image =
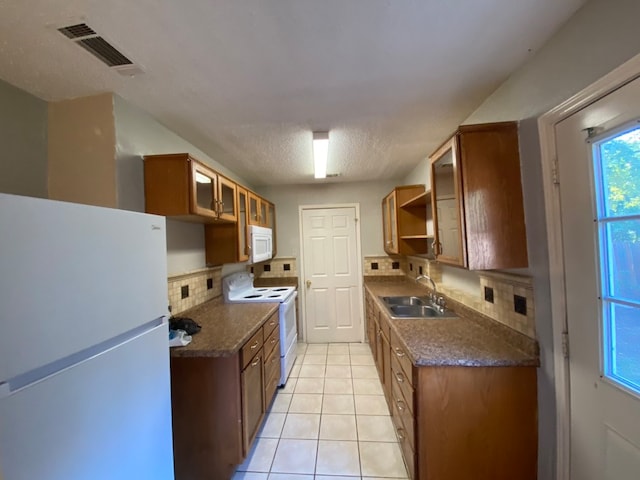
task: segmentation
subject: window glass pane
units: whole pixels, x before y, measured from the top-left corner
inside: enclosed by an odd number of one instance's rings
[[[636,390],[640,390],[640,309],[612,303],[605,306],[605,320],[610,322],[609,335],[609,366],[607,374]]]
[[[607,296],[640,303],[640,219],[609,222],[605,224],[606,238],[600,240],[606,247],[605,254],[609,258],[604,267],[605,279],[609,291],[602,292]]]
[[[602,165],[602,177],[604,216],[612,217],[640,214],[640,127],[610,139],[599,144],[599,149]]]

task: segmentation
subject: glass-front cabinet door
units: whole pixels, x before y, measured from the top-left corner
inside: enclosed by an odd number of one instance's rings
[[[256,225],[265,227],[269,227],[269,206],[268,202],[252,192],[248,192],[249,208],[250,215],[249,222],[252,225]]]
[[[259,208],[260,210],[261,198],[251,192],[248,192],[249,210],[249,224],[254,225],[260,225],[259,215],[260,213]]]
[[[389,254],[397,254],[398,252],[397,214],[396,207],[397,205],[396,192],[394,191],[385,198],[383,202],[383,231],[384,249]]]
[[[434,232],[435,236],[433,250],[438,261],[454,265],[465,266],[465,240],[462,221],[462,208],[461,195],[462,189],[458,153],[457,136],[454,136],[431,156],[431,177]]]
[[[275,257],[277,253],[276,229],[276,221],[275,206],[273,203],[267,202],[268,213],[268,217],[267,226],[272,229],[272,233],[273,237],[272,242],[272,257]]]
[[[249,260],[247,229],[249,216],[248,203],[248,197],[247,190],[239,186],[237,187],[237,201],[238,219],[236,229],[237,227],[238,249],[238,261],[243,262]]]
[[[237,220],[237,209],[236,192],[237,184],[234,182],[221,175],[218,175],[218,199],[217,197],[218,205],[219,219],[233,222]]]
[[[217,218],[217,207],[216,198],[217,176],[215,172],[196,161],[191,160],[191,183],[192,187],[191,198],[191,207],[192,213],[204,216]]]

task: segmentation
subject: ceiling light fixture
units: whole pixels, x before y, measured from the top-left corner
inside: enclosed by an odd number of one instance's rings
[[[313,132],[313,143],[314,165],[314,178],[319,179],[326,178],[329,141],[329,132]]]

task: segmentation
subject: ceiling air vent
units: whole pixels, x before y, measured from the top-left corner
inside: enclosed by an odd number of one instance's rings
[[[58,31],[86,50],[107,65],[122,74],[131,76],[143,72],[142,68],[134,63],[125,55],[119,51],[93,29],[84,23],[80,23],[74,25],[58,28]]]

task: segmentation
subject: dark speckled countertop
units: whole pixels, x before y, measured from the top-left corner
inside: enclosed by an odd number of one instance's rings
[[[222,297],[218,297],[203,304],[181,313],[176,316],[191,318],[203,327],[200,332],[192,336],[192,341],[188,346],[171,348],[171,356],[178,357],[211,357],[230,356],[238,352],[243,345],[278,308],[279,303],[258,303],[226,304]]]
[[[454,310],[461,317],[452,319],[391,319],[378,296],[398,296],[411,295],[422,296],[428,293],[429,289],[404,278],[399,278],[394,280],[378,281],[371,279],[365,279],[365,287],[372,295],[382,313],[387,315],[390,326],[404,345],[412,358],[414,365],[423,366],[539,366],[539,359],[537,342],[493,320],[472,311],[452,299],[448,299],[448,307]]]

